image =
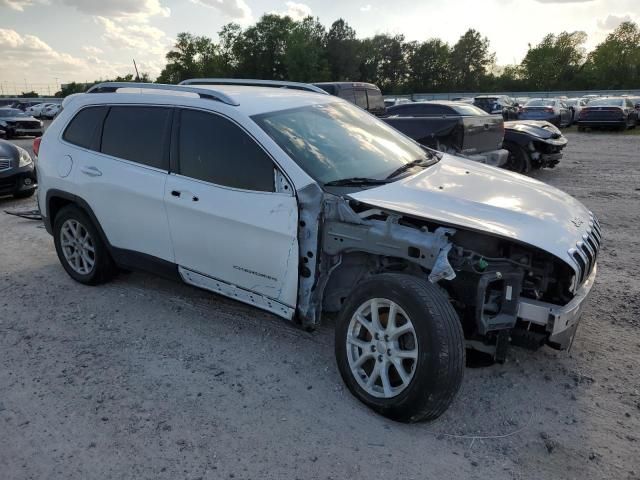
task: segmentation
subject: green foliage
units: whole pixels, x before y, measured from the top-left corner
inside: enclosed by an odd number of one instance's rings
[[[355,30],[343,19],[336,20],[327,31],[317,18],[309,17],[297,21],[287,16],[267,14],[246,29],[232,22],[221,28],[217,40],[184,32],[178,35],[174,46],[166,55],[167,64],[156,81],[160,83],[178,83],[186,78],[209,77],[225,77],[287,80],[305,82],[332,81],[359,81],[375,83],[386,93],[492,91],[566,90],[577,89],[624,89],[640,87],[640,28],[632,22],[624,22],[588,55],[585,49],[587,38],[585,32],[566,32],[545,35],[539,44],[530,46],[521,64],[496,67],[489,40],[474,29],[469,29],[452,46],[436,37],[422,42],[406,41],[403,35],[378,34],[370,38],[358,39]],[[60,96],[85,91],[88,85],[71,83],[55,95]],[[115,80],[133,81],[132,74]],[[149,81],[148,75],[143,74],[141,81]]]
[[[37,92],[33,91],[28,91],[30,92],[23,92],[17,97],[22,98],[35,98],[39,97],[39,94]]]
[[[624,22],[590,53],[584,67],[585,75],[591,84],[603,86],[600,88],[614,89],[637,88],[640,84],[640,29],[637,24],[630,22]]]

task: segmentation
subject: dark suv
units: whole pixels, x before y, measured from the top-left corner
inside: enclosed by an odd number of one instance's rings
[[[33,195],[36,187],[36,176],[33,162],[28,152],[22,148],[4,140],[0,140],[0,196],[12,195],[16,198],[25,198]]]
[[[378,116],[385,114],[386,109],[383,96],[379,88],[374,84],[358,82],[322,82],[313,84],[330,94],[344,99]]]

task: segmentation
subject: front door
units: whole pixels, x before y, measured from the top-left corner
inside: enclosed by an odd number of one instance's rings
[[[257,306],[287,318],[292,318],[296,303],[298,273],[297,202],[290,186],[285,189],[275,188],[276,167],[271,159],[252,137],[231,120],[217,114],[196,110],[184,109],[177,112],[175,143],[175,171],[169,175],[165,190],[165,201],[176,262],[185,281]]]

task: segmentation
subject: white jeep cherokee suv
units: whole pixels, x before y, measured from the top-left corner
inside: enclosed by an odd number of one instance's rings
[[[582,204],[562,192],[530,178],[423,148],[365,111],[341,99],[286,83],[262,82],[263,86],[227,85],[175,86],[107,83],[66,99],[61,113],[44,134],[38,155],[38,203],[64,269],[78,282],[93,285],[109,280],[120,268],[153,271],[264,309],[313,330],[325,312],[337,312],[335,349],[339,371],[351,392],[371,408],[401,422],[436,418],[449,407],[462,381],[466,347],[490,352],[500,362],[509,343],[536,349],[545,343],[560,349],[569,345],[594,280],[601,233],[597,219]]]

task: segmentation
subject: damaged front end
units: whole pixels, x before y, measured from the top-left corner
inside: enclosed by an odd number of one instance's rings
[[[557,127],[547,121],[525,120],[512,121],[505,122],[505,135],[504,139],[506,149],[511,145],[517,145],[525,151],[529,157],[531,166],[535,168],[553,168],[559,163],[563,155],[562,151],[568,143],[568,141]]]
[[[447,294],[461,321],[468,347],[489,353],[498,361],[503,360],[508,344],[514,344],[535,350],[546,343],[557,348],[566,348],[571,340],[595,274],[595,266],[581,285],[577,285],[574,268],[549,253],[534,247],[491,235],[436,223],[431,221],[379,208],[350,199],[326,193],[312,187],[299,193],[301,211],[299,232],[301,268],[298,298],[298,318],[305,328],[313,329],[320,321],[321,312],[338,312],[354,286],[369,276],[387,272],[399,272],[424,278],[438,285]]]

